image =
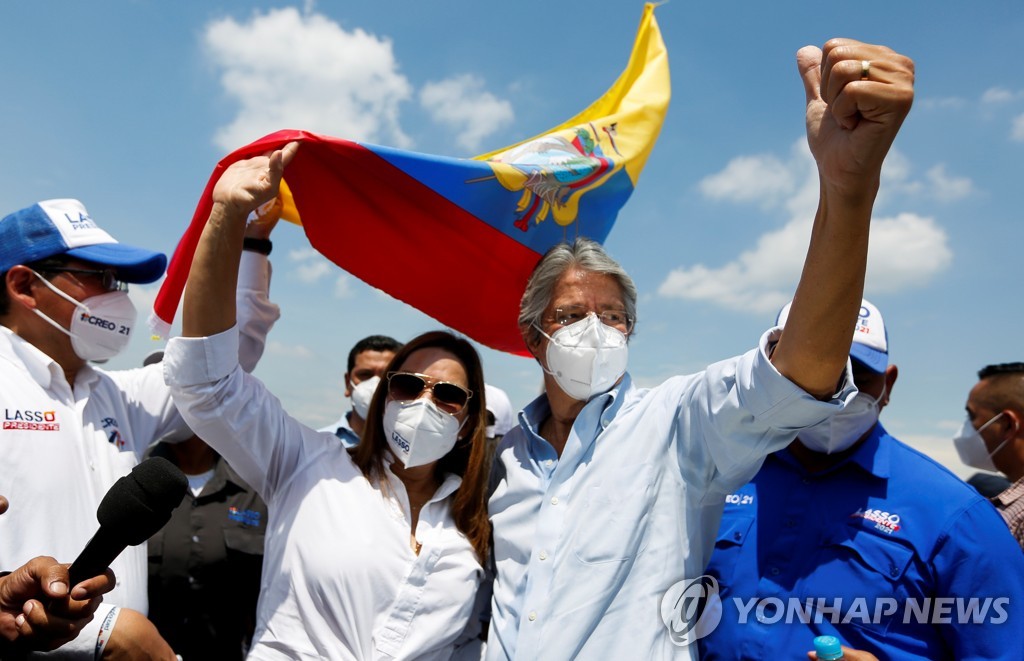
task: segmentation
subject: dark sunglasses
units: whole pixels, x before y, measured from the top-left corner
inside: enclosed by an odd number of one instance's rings
[[[118,279],[114,270],[110,269],[82,269],[67,267],[55,267],[42,267],[37,270],[50,274],[60,273],[68,273],[78,275],[87,275],[101,278],[101,283],[104,289],[109,292],[118,291],[128,291],[128,284]]]
[[[429,389],[435,405],[441,410],[452,415],[460,413],[464,409],[472,395],[472,391],[450,382],[436,380],[427,375],[403,372],[389,372],[387,376],[388,382],[388,392],[392,399],[399,401],[410,401],[419,398],[424,391]]]

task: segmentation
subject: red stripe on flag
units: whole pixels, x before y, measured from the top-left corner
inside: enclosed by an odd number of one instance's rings
[[[393,166],[367,148],[356,143],[298,131],[279,131],[228,156],[217,166],[190,225],[172,259],[167,278],[154,306],[158,316],[168,323],[173,317],[198,240],[211,208],[210,196],[214,182],[231,162],[281,146],[298,138],[303,144],[284,174],[311,245],[347,272],[413,306],[442,323],[493,349],[529,356],[517,326],[519,303],[525,284],[540,255],[482,221]]]

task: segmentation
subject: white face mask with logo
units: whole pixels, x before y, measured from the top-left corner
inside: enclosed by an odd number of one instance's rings
[[[573,399],[585,401],[612,388],[625,371],[628,360],[627,338],[622,332],[601,322],[597,315],[589,314],[586,318],[563,327],[550,336],[541,329],[537,328],[549,341],[546,353],[547,366],[545,371],[553,376],[559,387]]]
[[[369,407],[374,393],[381,379],[376,375],[355,385],[353,388],[351,397],[353,409],[358,416],[364,420],[367,418]]]
[[[54,293],[76,306],[77,310],[72,316],[70,329],[66,329],[38,309],[32,309],[36,314],[53,326],[70,337],[73,350],[81,359],[95,361],[106,360],[120,353],[128,345],[137,314],[136,309],[125,291],[114,291],[91,297],[79,302],[36,273],[35,275]]]
[[[879,403],[886,393],[885,388],[876,399],[863,392],[858,392],[853,399],[842,410],[831,417],[811,427],[801,430],[798,435],[798,440],[808,449],[819,453],[830,454],[844,451],[852,446],[877,423],[880,412]]]
[[[433,402],[425,397],[410,401],[389,401],[386,405],[383,421],[383,428],[388,444],[398,460],[407,468],[411,468],[432,463],[444,457],[453,448],[462,425],[455,416],[440,411]]]
[[[982,470],[992,472],[1000,472],[993,462],[993,456],[997,453],[1007,444],[1010,439],[1006,439],[991,452],[989,452],[982,436],[981,432],[1002,416],[1006,412],[1000,412],[975,431],[969,415],[961,428],[960,432],[954,437],[953,442],[960,459],[965,465]]]

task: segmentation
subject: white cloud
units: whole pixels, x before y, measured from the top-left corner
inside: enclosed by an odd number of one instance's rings
[[[203,40],[213,64],[221,70],[220,79],[225,93],[240,105],[236,118],[216,132],[215,144],[230,151],[266,134],[284,128],[302,129],[357,140],[381,142],[399,147],[410,147],[411,141],[399,126],[399,105],[411,96],[411,86],[398,69],[390,40],[356,29],[349,31],[322,15],[309,12],[302,14],[295,8],[274,9],[264,14],[257,12],[247,23],[225,18],[207,24]]]
[[[769,206],[792,195],[796,187],[793,169],[772,155],[758,155],[754,156],[741,156],[730,161],[722,171],[701,181],[700,190],[706,196],[713,199],[743,202],[760,202],[762,206]]]
[[[1024,95],[1024,92],[1018,91],[1017,92],[1001,87],[993,87],[985,91],[981,98],[982,103],[989,104],[994,104],[1010,102]]]
[[[944,164],[938,164],[927,171],[926,178],[932,186],[935,197],[941,201],[953,201],[970,195],[973,191],[973,184],[970,178],[951,176],[947,174]]]
[[[1012,121],[1011,138],[1015,141],[1024,142],[1024,114],[1018,116]]]
[[[958,97],[937,97],[933,98],[925,98],[920,101],[920,105],[928,109],[955,109],[963,107],[968,104],[966,100]]]
[[[514,120],[514,111],[509,101],[500,99],[483,89],[483,81],[475,76],[467,74],[425,84],[421,90],[419,97],[421,104],[435,122],[457,131],[456,141],[459,146],[471,151],[479,150],[482,142],[485,138]]]
[[[350,278],[346,275],[342,274],[336,279],[334,289],[334,298],[343,299],[352,297],[354,292],[353,291]]]
[[[270,340],[267,344],[267,352],[274,355],[290,358],[296,358],[305,359],[313,356],[313,352],[302,344],[296,344],[286,343]]]
[[[297,263],[292,272],[300,281],[309,284],[314,284],[334,271],[332,265],[318,252],[312,248],[290,250],[287,257],[289,261]]]
[[[783,227],[760,235],[754,246],[723,266],[713,268],[703,264],[679,267],[671,271],[659,287],[658,294],[665,297],[708,301],[727,308],[763,314],[777,311],[790,299],[798,281],[809,240],[818,193],[817,174],[806,148],[798,145],[788,163],[766,156],[733,160],[723,171],[704,180],[701,187],[707,194],[746,202],[755,199],[746,192],[770,176],[778,188],[787,191],[786,199],[775,200],[773,190],[761,187],[770,200],[762,205],[784,208],[790,219]],[[948,267],[953,259],[946,233],[930,218],[911,213],[902,213],[893,217],[876,217],[872,220],[866,289],[867,293],[896,291],[926,284],[936,274]],[[925,187],[911,179],[909,163],[899,153],[893,152],[883,171],[884,185],[906,193],[920,191]],[[970,181],[946,177],[943,167],[937,166],[929,174],[932,183],[951,181],[959,192],[970,191]]]

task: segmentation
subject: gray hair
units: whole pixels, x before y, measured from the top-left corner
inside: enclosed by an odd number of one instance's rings
[[[554,293],[555,284],[566,271],[573,268],[610,276],[617,280],[620,287],[626,312],[636,320],[637,289],[629,275],[604,249],[598,242],[580,236],[571,244],[564,242],[557,244],[548,250],[535,267],[527,283],[521,301],[518,322],[521,328],[529,328],[534,342],[540,338],[540,333],[537,329]]]

